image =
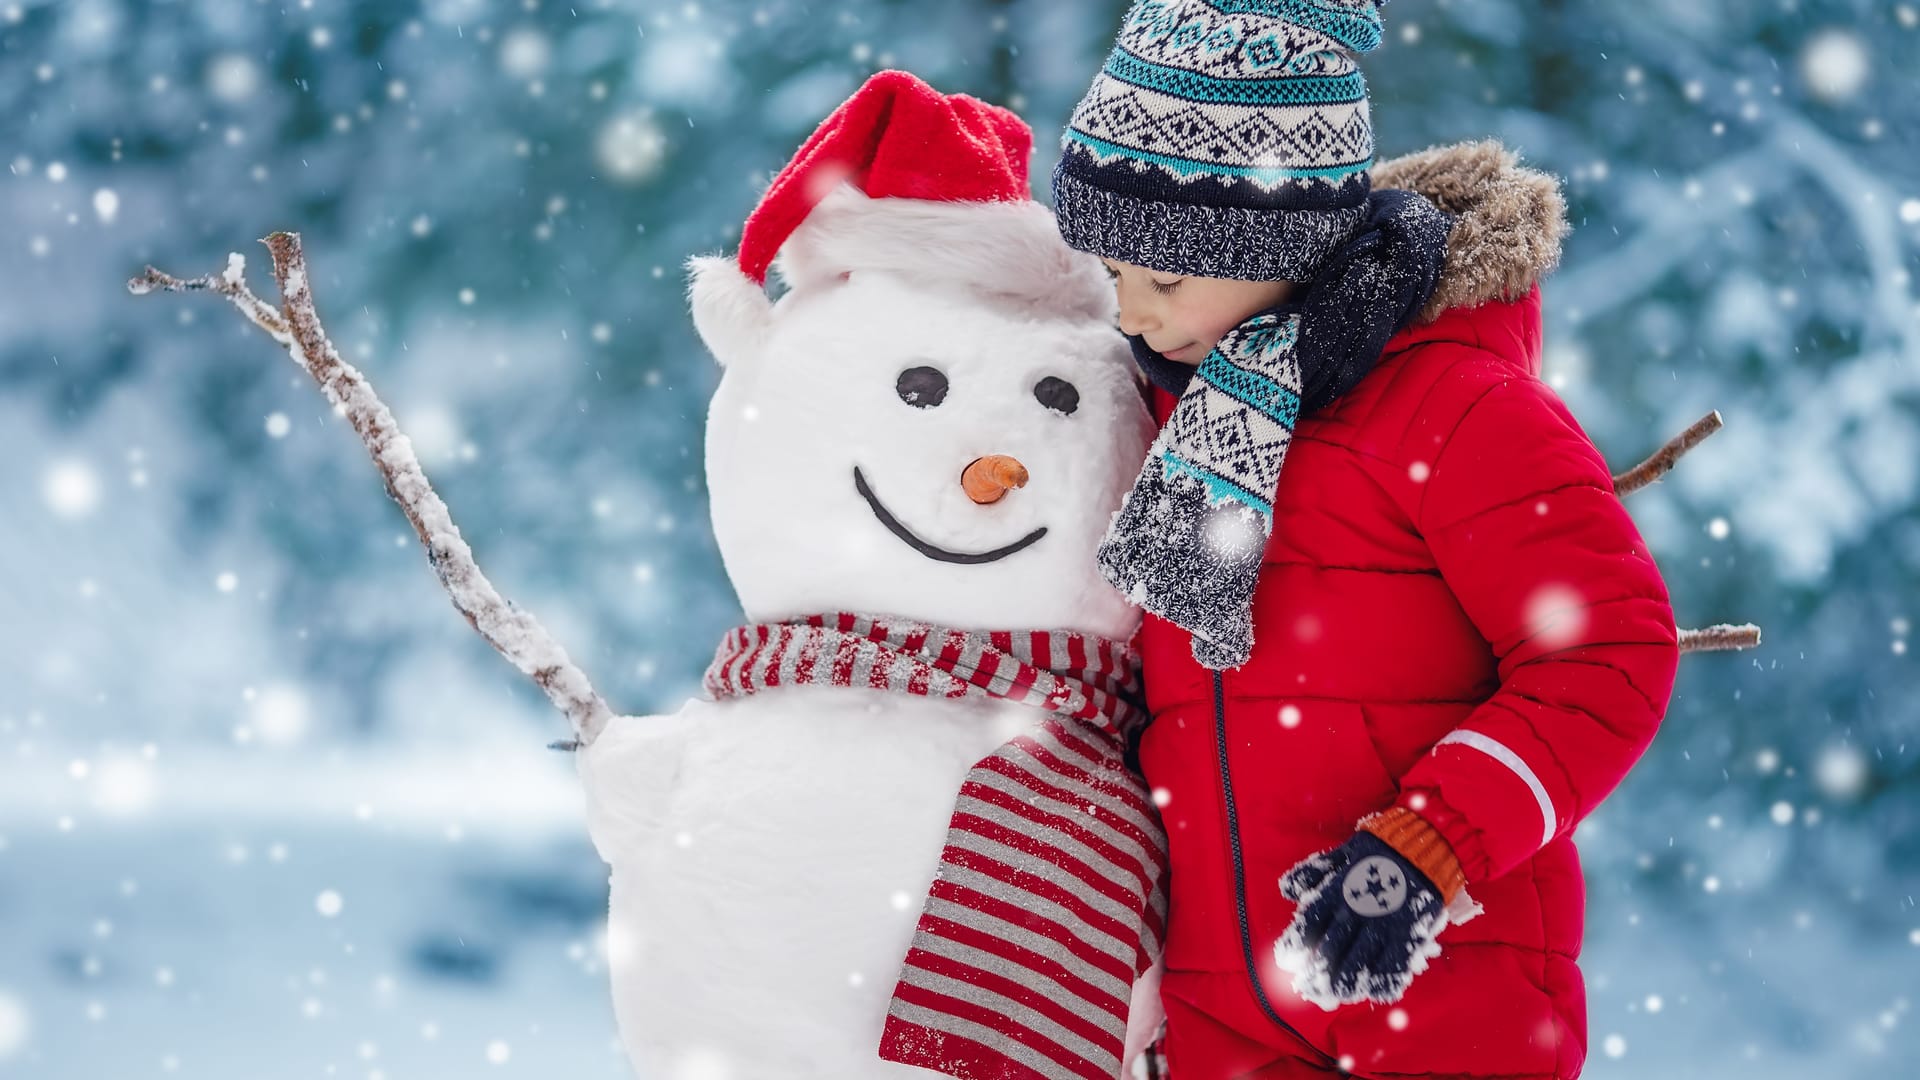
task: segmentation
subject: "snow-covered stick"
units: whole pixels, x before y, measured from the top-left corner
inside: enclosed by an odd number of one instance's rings
[[[478,567],[472,553],[421,468],[409,441],[363,375],[341,358],[328,339],[316,311],[298,233],[275,232],[263,240],[271,252],[283,306],[277,311],[253,295],[244,283],[245,257],[231,253],[225,274],[189,280],[177,279],[150,266],[128,286],[138,296],[153,291],[209,290],[225,296],[253,322],[265,329],[320,386],[336,411],[348,420],[371,454],[385,484],[427,550],[429,561],[456,607],[483,638],[536,683],[573,726],[576,746],[594,742],[613,714],[581,672],[535,618],[502,598]]]
[[[1680,458],[1723,427],[1724,422],[1717,409],[1693,424],[1684,432],[1670,441],[1656,453],[1628,472],[1614,478],[1617,495],[1623,498],[1661,479],[1675,467]]]
[[[144,295],[156,289],[173,292],[206,290],[225,296],[253,322],[284,346],[291,348],[295,345],[281,313],[252,294],[244,279],[245,259],[237,252],[229,255],[227,270],[221,275],[208,275],[193,279],[177,279],[148,265],[142,276],[128,281],[129,291],[136,295]]]
[[[1751,624],[1734,625],[1722,624],[1698,630],[1681,630],[1679,636],[1680,652],[1685,653],[1699,651],[1736,651],[1756,648],[1761,644],[1762,632],[1758,626]]]

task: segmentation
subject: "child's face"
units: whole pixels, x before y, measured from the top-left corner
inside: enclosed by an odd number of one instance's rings
[[[1284,302],[1294,289],[1292,283],[1172,275],[1112,259],[1102,259],[1117,286],[1121,332],[1142,337],[1148,346],[1169,360],[1198,366],[1226,333],[1251,316]]]

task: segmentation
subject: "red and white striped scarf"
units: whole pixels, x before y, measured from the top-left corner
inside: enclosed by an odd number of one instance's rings
[[[940,863],[890,1004],[879,1057],[972,1080],[1109,1080],[1119,1075],[1133,982],[1157,957],[1165,926],[1166,841],[1146,785],[1123,761],[1129,734],[1143,722],[1137,656],[1123,643],[1062,631],[973,633],[841,613],[734,629],[722,642],[704,683],[716,700],[795,683],[855,687],[945,698],[992,697],[1037,706],[1031,727],[972,767],[961,786]]]

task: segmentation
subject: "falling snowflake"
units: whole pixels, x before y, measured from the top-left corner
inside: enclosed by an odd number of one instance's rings
[[[652,177],[663,164],[667,141],[649,111],[642,110],[615,117],[602,128],[596,142],[596,156],[602,166],[607,169],[615,180],[627,183],[640,183]]]
[[[215,59],[207,68],[207,86],[214,96],[229,103],[241,103],[247,101],[256,92],[260,80],[258,67],[250,58],[235,54],[228,54]]]
[[[309,709],[306,695],[295,687],[284,685],[271,685],[252,697],[251,731],[269,745],[291,745],[304,739],[309,726]]]
[[[1867,82],[1871,73],[1870,57],[1864,44],[1856,34],[1845,30],[1833,29],[1822,32],[1809,41],[1801,56],[1802,73],[1814,95],[1827,103],[1838,104],[1853,98]]]
[[[699,1048],[684,1051],[675,1062],[668,1076],[668,1080],[733,1080],[733,1071],[729,1060],[720,1052]]]
[[[98,507],[100,491],[97,475],[90,466],[82,462],[68,462],[56,465],[47,471],[42,485],[43,495],[50,508],[61,517],[77,519],[91,514]]]
[[[1825,793],[1836,799],[1850,800],[1856,798],[1864,791],[1869,775],[1869,768],[1865,756],[1857,749],[1849,745],[1840,744],[1829,747],[1822,753],[1816,765],[1815,774],[1816,782]]]
[[[500,49],[500,57],[503,70],[513,78],[527,80],[538,78],[545,72],[551,60],[552,49],[547,36],[538,30],[530,27],[522,27],[511,31],[503,38]]]
[[[1529,598],[1526,609],[1526,624],[1531,635],[1542,649],[1555,650],[1569,646],[1582,639],[1587,631],[1589,617],[1586,600],[1578,591],[1563,585],[1548,585],[1540,588]]]

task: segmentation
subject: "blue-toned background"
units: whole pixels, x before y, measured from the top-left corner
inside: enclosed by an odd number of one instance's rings
[[[599,958],[604,875],[584,836],[558,715],[454,613],[358,443],[281,351],[213,297],[129,296],[122,284],[146,263],[194,276],[247,253],[256,290],[272,295],[261,235],[301,231],[334,341],[389,400],[495,584],[545,621],[619,710],[671,709],[689,694],[735,608],[706,525],[699,432],[714,374],[683,313],[681,262],[730,245],[761,187],[818,120],[880,65],[1015,106],[1040,132],[1036,177],[1051,169],[1056,132],[1110,45],[1120,1],[794,3],[450,0],[0,0],[0,604],[0,1075],[31,1077],[623,1077]],[[1643,765],[1579,835],[1589,870],[1590,1077],[1882,1077],[1904,1075],[1920,1050],[1920,711],[1912,633],[1920,552],[1920,3],[1858,0],[1410,0],[1388,7],[1389,43],[1367,61],[1383,154],[1493,134],[1565,178],[1577,229],[1549,293],[1549,376],[1618,468],[1716,407],[1730,426],[1630,506],[1667,573],[1683,624],[1755,620],[1769,636],[1758,654],[1688,658],[1667,725]]]

